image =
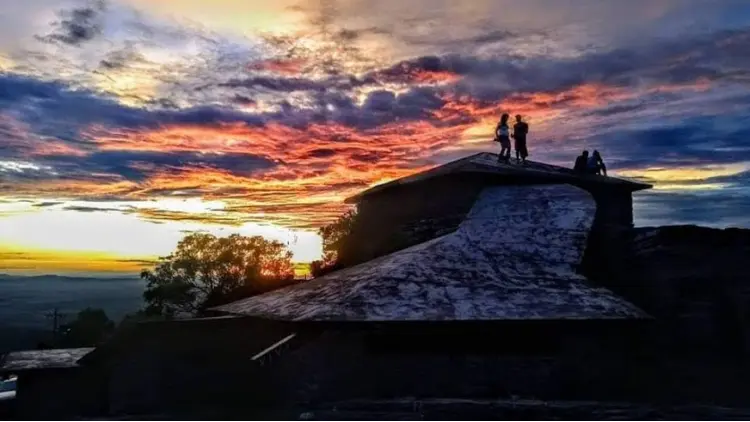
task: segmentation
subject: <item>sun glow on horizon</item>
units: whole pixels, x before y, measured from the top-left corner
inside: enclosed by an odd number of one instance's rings
[[[714,178],[732,176],[745,172],[750,171],[750,162],[738,162],[740,163],[722,164],[707,164],[691,166],[665,167],[653,167],[641,169],[625,170],[617,171],[620,176],[642,179],[650,183],[655,183],[657,188],[660,185],[674,186],[679,183],[699,182]],[[694,183],[686,186],[706,186],[706,183]]]
[[[39,0],[8,5],[0,42],[0,249],[7,271],[72,271],[76,268],[124,271],[172,251],[187,232],[258,235],[287,244],[297,263],[320,259],[322,247],[318,230],[353,208],[343,200],[363,191],[478,152],[499,152],[493,131],[502,114],[521,115],[529,125],[530,160],[570,166],[583,148],[600,150],[613,173],[653,184],[658,198],[722,197],[737,215],[749,206],[750,148],[745,147],[749,122],[745,115],[750,91],[740,58],[749,36],[737,24],[746,17],[723,6],[661,1],[658,7],[632,7],[594,0],[577,12],[558,2],[479,0],[471,2],[309,0],[86,0],[58,3]],[[653,200],[649,214],[675,215],[676,205]],[[707,220],[715,217],[699,210],[685,210]]]
[[[163,200],[124,205],[100,203],[92,204],[81,201],[61,202],[39,208],[25,202],[23,207],[4,204],[4,214],[0,221],[0,251],[5,252],[0,269],[32,270],[41,268],[54,272],[56,268],[62,271],[70,271],[76,268],[87,271],[100,272],[105,270],[131,272],[142,269],[142,263],[170,253],[185,234],[191,232],[207,232],[219,236],[227,236],[234,233],[250,236],[257,235],[284,243],[293,252],[293,262],[309,262],[322,256],[320,236],[312,231],[288,229],[271,224],[245,223],[234,225],[225,225],[199,222],[204,212],[223,208],[223,201],[198,201]],[[166,220],[150,221],[139,215],[140,211],[151,210],[158,204],[158,210],[179,212],[197,216],[195,221]]]

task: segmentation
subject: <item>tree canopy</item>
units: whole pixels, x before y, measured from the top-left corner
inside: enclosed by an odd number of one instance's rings
[[[166,257],[161,257],[153,270],[144,270],[140,276],[147,281],[147,287],[143,295],[146,306],[144,310],[146,315],[161,315],[169,318],[182,315],[198,315],[210,307],[219,305],[267,290],[284,281],[292,280],[294,275],[291,253],[283,243],[268,240],[259,236],[248,237],[235,234],[227,237],[219,237],[203,233],[194,233],[188,235],[179,242],[175,251]]]
[[[59,347],[78,347],[93,346],[99,343],[115,330],[115,323],[109,319],[104,310],[92,308],[87,308],[80,311],[77,315],[76,319],[69,324],[65,324],[60,327],[60,342]]]
[[[324,255],[322,260],[312,262],[310,269],[313,276],[320,276],[331,271],[343,268],[352,264],[348,252],[350,243],[352,240],[351,233],[357,216],[356,212],[352,210],[339,217],[336,221],[319,229],[319,233],[322,239],[322,244]]]

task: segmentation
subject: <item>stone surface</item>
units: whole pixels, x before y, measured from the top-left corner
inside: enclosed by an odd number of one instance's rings
[[[750,416],[750,408],[735,408],[705,405],[659,406],[637,403],[569,401],[550,401],[515,399],[493,400],[437,399],[418,400],[411,398],[389,400],[364,400],[333,403],[300,412],[296,415],[298,420],[645,420],[747,420]]]
[[[216,308],[223,312],[289,320],[384,321],[557,319],[632,318],[646,316],[642,311],[603,288],[592,286],[574,270],[580,264],[596,209],[594,201],[586,191],[569,185],[546,185],[542,186],[498,186],[484,189],[466,218],[455,232],[365,263],[298,285],[281,289]]]
[[[568,183],[591,188],[599,186],[624,189],[630,192],[651,188],[651,185],[620,178],[602,176],[577,174],[572,169],[534,161],[528,161],[526,165],[521,165],[513,160],[509,163],[499,162],[496,154],[484,152],[476,154],[435,167],[429,170],[383,184],[375,186],[349,198],[345,201],[352,203],[359,201],[364,197],[376,193],[380,193],[395,187],[406,185],[445,175],[454,174],[484,173],[505,176],[519,180],[552,183]]]
[[[55,369],[70,368],[78,366],[77,361],[84,356],[94,350],[94,348],[76,348],[72,349],[61,349],[41,350],[21,351],[8,353],[4,358],[0,358],[0,371],[6,372],[21,371],[39,369]]]
[[[716,229],[693,226],[666,226],[655,228],[641,228],[633,230],[631,238],[631,252],[627,259],[626,270],[619,275],[621,279],[613,289],[641,307],[654,317],[661,327],[657,339],[660,343],[668,342],[672,353],[705,353],[712,354],[730,351],[746,354],[750,351],[750,266],[746,263],[750,253],[750,229]],[[599,282],[596,275],[592,274],[594,281]]]

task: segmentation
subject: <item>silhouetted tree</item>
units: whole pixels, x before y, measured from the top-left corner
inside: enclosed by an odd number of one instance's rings
[[[133,313],[129,313],[123,316],[123,317],[118,325],[118,328],[128,325],[143,322],[164,320],[164,316],[160,314],[148,314],[145,310],[141,309]]]
[[[153,270],[144,270],[140,276],[147,281],[147,287],[143,295],[146,305],[144,310],[146,315],[161,315],[169,318],[180,315],[198,315],[208,308],[222,304],[263,291],[268,290],[278,284],[293,279],[294,269],[291,260],[292,255],[282,243],[265,239],[259,236],[248,237],[234,234],[223,238],[203,233],[195,233],[187,236],[179,242],[175,251],[167,257],[161,257]]]
[[[92,308],[87,308],[80,311],[77,315],[76,319],[69,323],[60,326],[59,347],[80,347],[93,346],[104,340],[115,329],[115,323],[108,318],[104,310]]]
[[[310,274],[314,277],[319,277],[331,271],[332,266],[327,266],[323,260],[315,260],[310,263]]]
[[[336,221],[319,229],[319,233],[322,239],[322,243],[324,255],[322,260],[312,262],[310,266],[311,274],[315,277],[320,276],[332,271],[343,268],[352,264],[352,260],[349,253],[349,249],[352,241],[352,229],[357,216],[356,212],[352,210],[339,217]]]

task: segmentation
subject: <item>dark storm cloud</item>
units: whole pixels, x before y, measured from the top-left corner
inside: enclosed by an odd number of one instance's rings
[[[440,108],[446,103],[440,98],[437,89],[418,87],[397,95],[391,91],[385,90],[379,90],[373,91],[368,95],[360,109],[356,110],[360,116],[357,126],[370,127],[387,123],[394,120],[433,120],[431,112]]]
[[[46,35],[38,37],[41,41],[56,43],[60,43],[74,46],[78,46],[99,36],[102,32],[102,14],[106,7],[105,3],[100,0],[92,3],[88,6],[59,11],[57,15],[59,19],[53,25],[53,31]]]
[[[497,43],[512,43],[526,37],[535,35],[542,36],[545,32],[531,31],[521,33],[505,30],[501,30],[487,29],[487,32],[482,32],[476,35],[457,37],[450,34],[447,36],[435,36],[435,34],[430,34],[430,36],[416,36],[407,32],[402,33],[398,35],[398,39],[408,44],[415,46],[428,46],[446,49],[448,48],[452,49],[469,48]],[[385,29],[372,28],[369,33],[394,35],[394,33]]]
[[[711,190],[686,191],[682,192],[649,191],[636,194],[634,200],[635,222],[637,226],[654,226],[680,224],[692,224],[715,227],[750,227],[750,215],[747,211],[750,207],[750,189],[746,186]]]
[[[714,80],[738,77],[741,73],[740,67],[750,65],[750,59],[738,53],[750,48],[748,32],[734,31],[699,40],[659,43],[642,50],[622,50],[593,54],[574,59],[488,59],[456,55],[422,57],[402,62],[359,79],[354,77],[321,79],[258,77],[232,80],[219,84],[222,88],[245,89],[262,89],[280,92],[309,91],[317,105],[315,110],[298,110],[290,106],[282,107],[280,112],[252,115],[216,106],[197,107],[193,109],[152,111],[124,106],[117,102],[83,90],[72,90],[59,83],[47,82],[7,74],[0,76],[0,110],[17,108],[19,102],[28,100],[34,103],[23,116],[24,120],[34,125],[38,133],[71,141],[77,140],[80,127],[94,123],[114,127],[131,128],[152,127],[159,124],[180,123],[210,124],[224,122],[241,122],[251,125],[261,125],[272,119],[295,125],[331,120],[355,126],[371,127],[389,119],[410,118],[428,118],[428,112],[442,106],[441,93],[467,94],[478,101],[498,101],[513,93],[557,91],[592,82],[620,86],[634,86],[645,80],[661,83],[689,82],[699,78]],[[373,91],[361,107],[355,106],[347,95],[339,94],[355,87],[387,81],[408,81],[417,72],[446,72],[462,76],[460,81],[448,86],[415,87],[405,93],[396,95],[386,90]],[[129,58],[115,55],[109,66],[118,66]],[[379,118],[372,113],[387,117]]]
[[[140,182],[148,179],[151,175],[168,173],[186,167],[202,167],[220,169],[239,176],[249,176],[260,171],[275,167],[275,163],[267,159],[247,154],[204,154],[188,152],[113,151],[97,151],[83,158],[66,156],[47,157],[40,162],[55,168],[57,175],[47,177],[89,180],[92,173],[116,174],[130,181]]]
[[[597,149],[602,153],[609,168],[613,171],[652,168],[691,168],[709,165],[729,165],[740,162],[750,161],[750,126],[742,123],[743,117],[739,111],[732,114],[713,114],[703,115],[687,112],[678,118],[668,118],[660,119],[658,113],[648,117],[624,118],[620,121],[610,119],[587,125],[588,120],[584,121],[584,128],[579,139],[569,138],[544,152],[548,160],[564,165],[570,165],[575,157],[583,149]],[[685,185],[699,183],[694,180],[684,181]],[[678,181],[669,184],[679,184],[683,183]],[[710,183],[720,183],[717,179]]]
[[[591,116],[597,116],[604,117],[616,115],[621,114],[626,114],[642,110],[645,108],[649,107],[649,104],[643,101],[638,101],[640,102],[629,104],[621,104],[600,108],[584,113],[584,115]]]
[[[379,91],[375,91],[369,94],[363,106],[365,112],[387,112],[392,110],[396,102],[396,95],[391,91],[381,90]]]
[[[249,97],[243,95],[237,94],[235,94],[232,98],[232,102],[236,104],[248,106],[256,105],[257,103],[256,101]]]
[[[323,82],[319,82],[303,78],[287,78],[265,77],[255,77],[244,79],[234,79],[218,85],[222,87],[235,88],[262,89],[279,92],[310,91],[321,91],[327,89],[328,86]]]
[[[314,104],[315,108],[300,110],[288,103],[281,103],[279,112],[264,114],[265,121],[275,121],[301,128],[307,124],[333,121],[356,127],[369,128],[390,120],[409,119],[430,119],[430,111],[443,106],[445,94],[467,96],[478,102],[491,103],[501,101],[511,95],[533,94],[539,92],[562,92],[584,84],[593,84],[630,89],[646,85],[690,84],[698,81],[731,82],[747,80],[750,59],[739,52],[750,49],[747,30],[722,32],[693,39],[658,41],[648,45],[588,54],[568,59],[544,57],[516,57],[490,58],[454,54],[418,57],[360,76],[332,76],[314,79],[301,75],[296,77],[267,75],[233,79],[215,84],[209,84],[201,89],[226,89],[238,91],[232,95],[244,98],[258,94],[305,93]],[[353,104],[350,93],[354,90],[364,86],[381,88],[370,93],[361,107]],[[613,109],[593,111],[603,116],[634,110],[649,104],[627,105],[617,104]],[[387,86],[390,82],[410,86],[408,91],[395,96]],[[452,74],[459,78],[455,81],[445,79],[446,83],[436,85],[422,82],[424,78],[448,78]],[[546,106],[562,107],[577,98],[562,96]],[[217,118],[228,118],[223,111],[215,114]],[[670,93],[660,93],[661,99],[669,99]]]
[[[18,117],[33,128],[35,133],[76,144],[87,144],[81,137],[81,131],[93,125],[100,125],[114,128],[135,129],[153,128],[166,124],[215,124],[227,122],[240,122],[249,125],[262,125],[265,121],[264,116],[251,115],[227,108],[212,106],[205,106],[174,110],[152,110],[126,106],[111,98],[104,97],[93,92],[80,89],[74,90],[59,82],[40,81],[32,78],[10,74],[0,74],[0,112],[14,112],[22,108],[24,112]]]
[[[491,58],[452,54],[441,56],[426,56],[400,62],[390,67],[370,74],[371,78],[393,81],[410,79],[415,72],[449,72],[463,77],[454,87],[458,93],[471,95],[479,100],[495,100],[511,93],[557,91],[587,83],[599,83],[611,86],[632,87],[644,83],[676,84],[693,82],[702,78],[710,81],[727,80],[737,80],[747,76],[750,68],[750,57],[743,51],[750,51],[750,30],[745,29],[718,33],[691,39],[669,40],[635,48],[624,48],[567,59],[509,57]]]
[[[589,145],[593,148],[601,148],[614,157],[623,157],[618,160],[618,167],[627,168],[636,168],[650,166],[664,166],[668,167],[689,164],[694,165],[732,163],[740,161],[750,161],[750,128],[734,129],[717,127],[710,130],[706,129],[712,120],[711,118],[695,120],[667,127],[637,130],[623,130],[599,137]],[[732,148],[725,149],[726,145]]]
[[[254,76],[246,78],[234,78],[216,85],[221,88],[243,89],[248,91],[257,92],[269,92],[288,93],[302,91],[306,91],[322,93],[331,90],[341,90],[345,91],[360,87],[371,85],[377,85],[381,83],[369,74],[362,78],[351,75],[346,75],[328,76],[324,78],[311,78],[303,76],[292,77],[280,75],[265,75],[263,76]],[[210,88],[214,85],[208,85],[198,89],[201,90]]]
[[[42,208],[49,207],[61,204],[61,202],[51,201],[46,201],[44,202],[35,203],[32,205],[36,208]]]
[[[111,51],[106,54],[105,58],[100,61],[100,67],[104,70],[117,70],[125,68],[134,63],[143,63],[147,62],[144,56],[136,49],[134,45],[130,44],[120,49]]]
[[[23,106],[24,112],[22,116],[23,120],[35,126],[40,134],[54,136],[64,139],[75,139],[78,134],[76,129],[92,123],[104,124],[119,127],[135,127],[149,123],[153,124],[155,120],[150,113],[144,110],[128,108],[115,101],[84,90],[72,90],[62,83],[42,81],[14,74],[0,74],[0,111],[13,111]]]
[[[308,101],[303,108],[282,102],[278,111],[250,114],[217,105],[209,105],[184,109],[162,107],[153,109],[127,106],[91,91],[73,89],[60,82],[46,82],[11,74],[0,74],[0,111],[15,115],[37,135],[61,141],[87,153],[85,159],[48,154],[43,161],[61,172],[61,177],[83,177],[88,171],[118,175],[128,180],[143,181],[154,168],[164,169],[188,165],[197,165],[225,169],[235,174],[247,175],[274,164],[261,158],[241,155],[203,156],[181,153],[101,152],[83,133],[93,125],[115,130],[146,130],[171,125],[209,125],[236,123],[258,127],[273,122],[302,130],[312,123],[338,123],[355,129],[364,130],[396,122],[427,120],[436,125],[456,124],[437,119],[432,113],[444,106],[450,94],[469,95],[473,100],[495,102],[520,93],[557,92],[588,83],[627,88],[637,87],[645,81],[652,84],[691,83],[700,78],[716,81],[734,81],[744,75],[742,68],[750,66],[750,60],[739,52],[749,50],[748,31],[731,31],[694,40],[656,42],[641,49],[623,49],[585,55],[572,59],[507,57],[503,59],[453,55],[420,57],[404,61],[361,77],[329,77],[321,79],[265,76],[231,80],[212,85],[239,91],[232,97],[245,103],[253,101],[245,92],[256,90],[281,93],[306,92]],[[632,129],[627,127],[599,136],[592,141],[606,150],[609,156],[619,157],[621,167],[663,162],[660,158],[677,155],[685,159],[731,161],[745,153],[711,151],[697,146],[748,145],[747,132],[737,128],[721,127],[706,130],[706,123],[696,119],[668,125],[658,122],[655,129]],[[608,117],[637,112],[651,106],[647,100],[624,104],[616,104],[591,111],[589,116]],[[459,75],[459,80],[437,85],[414,85],[415,75],[441,73]],[[138,58],[126,52],[107,55],[107,66],[115,68]],[[366,85],[382,87],[370,92],[361,104],[354,102],[351,90]],[[20,137],[3,151],[12,157],[26,154],[17,146],[25,142],[43,142]],[[351,159],[364,163],[378,162],[379,155],[362,153]],[[385,88],[385,83],[406,84],[406,90],[397,94]],[[317,150],[310,157],[325,158],[326,150]],[[569,99],[561,98],[551,106],[564,106]]]
[[[86,212],[121,212],[123,209],[115,208],[98,207],[92,206],[83,206],[72,205],[63,207],[63,210],[69,211]]]

